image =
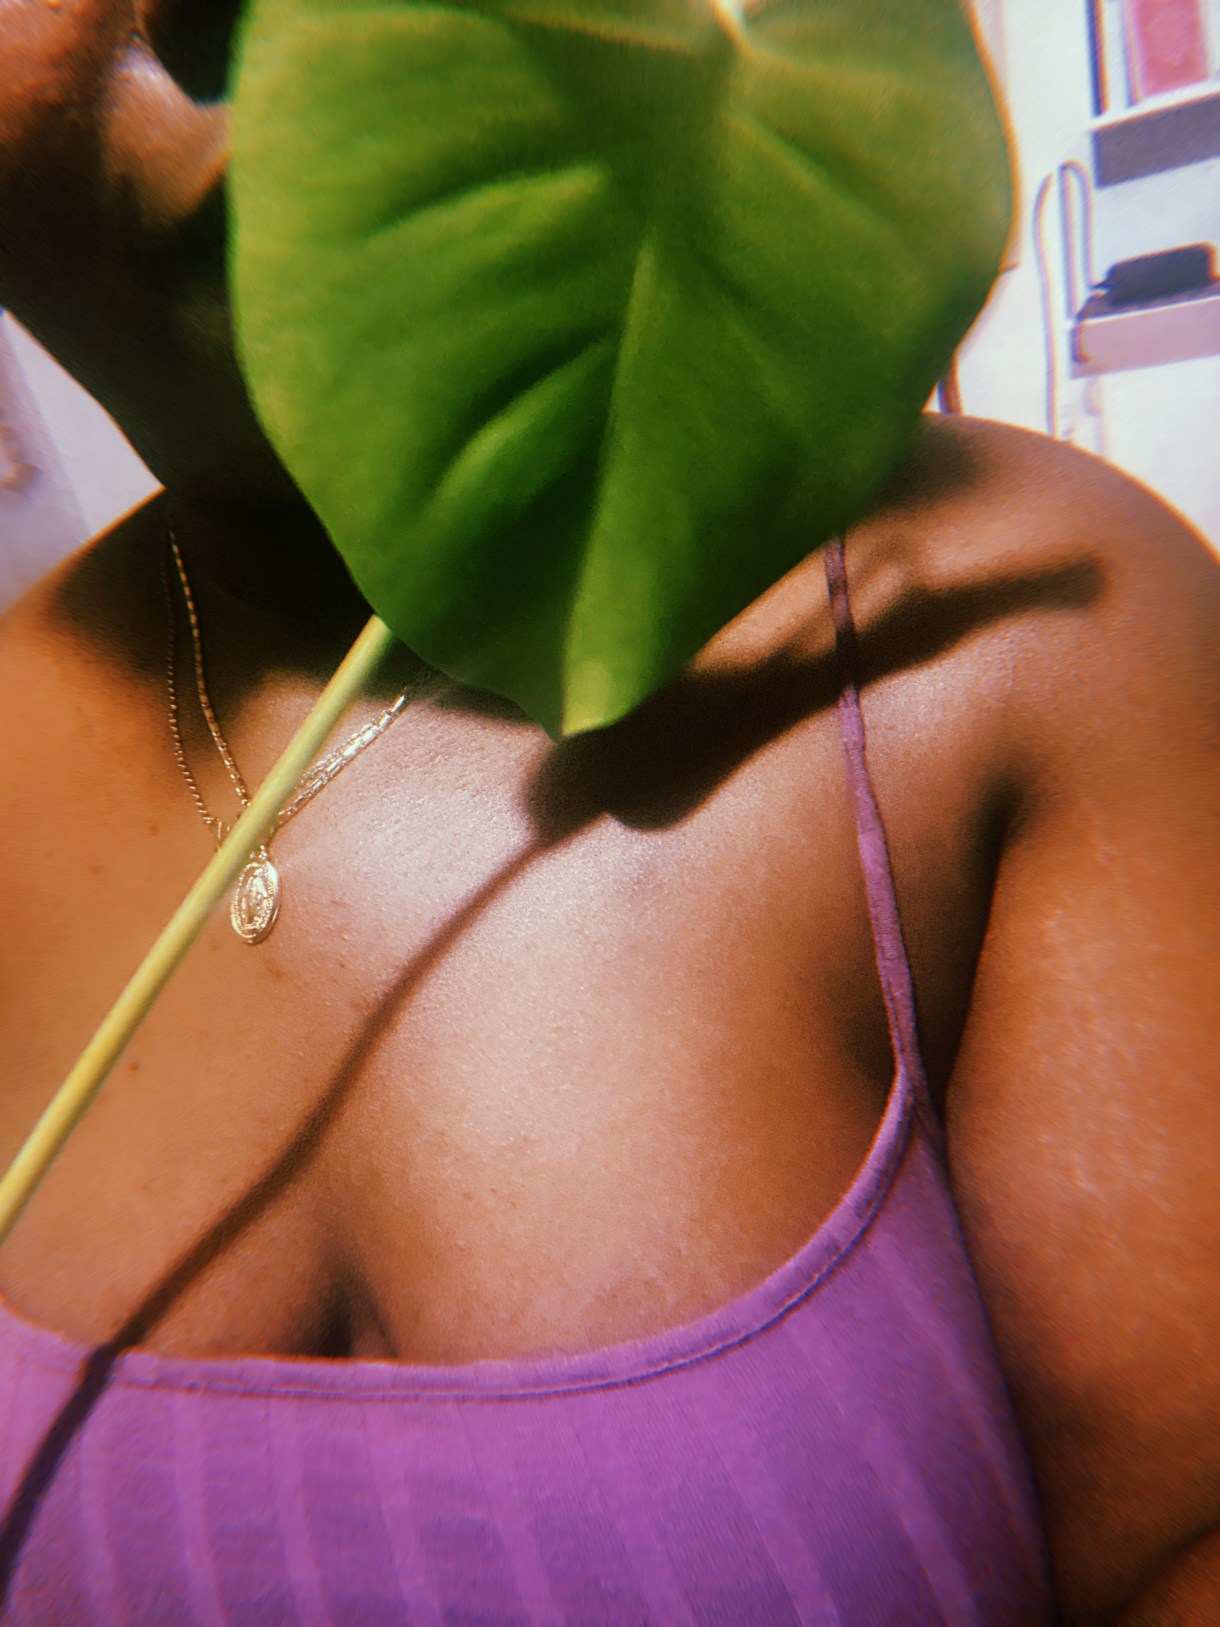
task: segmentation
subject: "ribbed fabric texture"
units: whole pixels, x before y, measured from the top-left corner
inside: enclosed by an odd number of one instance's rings
[[[1032,1485],[928,1123],[909,978],[854,684],[846,682],[841,715],[870,907],[897,1060],[895,1084],[875,1141],[850,1190],[808,1244],[763,1283],[709,1318],[645,1340],[587,1354],[448,1367],[252,1358],[202,1360],[80,1348],[0,1307],[1,1619],[16,1624],[274,1624],[521,1623],[878,1624],[953,1623],[1021,1627],[1053,1619]],[[842,658],[851,660],[850,614],[838,545],[827,565]]]

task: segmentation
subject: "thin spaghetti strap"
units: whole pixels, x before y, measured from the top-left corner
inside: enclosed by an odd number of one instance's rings
[[[887,839],[867,761],[865,726],[859,697],[857,638],[849,600],[842,539],[838,537],[825,548],[825,569],[833,621],[839,673],[838,720],[846,758],[876,962],[885,1005],[890,1036],[896,1062],[907,1077],[926,1116],[936,1125],[918,1041],[913,982],[899,915]]]

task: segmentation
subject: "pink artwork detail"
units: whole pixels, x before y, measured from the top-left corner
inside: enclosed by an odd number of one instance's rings
[[[1137,100],[1200,82],[1208,77],[1208,55],[1202,10],[1203,0],[1124,0],[1127,50],[1133,97]]]

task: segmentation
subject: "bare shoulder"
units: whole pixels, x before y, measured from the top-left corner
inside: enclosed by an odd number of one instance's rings
[[[888,578],[891,593],[1025,585],[1029,608],[1057,604],[1070,613],[1061,623],[1076,638],[1117,632],[1134,618],[1151,634],[1168,624],[1183,632],[1205,635],[1220,603],[1220,570],[1204,542],[1163,501],[1111,465],[1084,452],[1014,426],[980,420],[927,418],[915,451],[859,534],[856,548],[861,574]],[[1013,592],[1008,608],[1020,609],[1023,596]]]
[[[1207,1355],[1220,1340],[1220,1193],[1213,1175],[1220,1116],[1214,1061],[1220,1041],[1214,970],[1220,951],[1220,878],[1215,861],[1220,574],[1204,543],[1161,502],[1099,461],[1022,433],[966,423],[940,432],[985,470],[973,498],[926,507],[919,523],[899,504],[888,557],[882,529],[863,539],[861,575],[903,572],[904,596],[981,594],[1007,609],[986,619],[978,668],[1006,686],[994,741],[996,770],[1011,791],[964,1032],[952,1069],[947,1110],[950,1171],[971,1255],[1039,1475],[1064,1617],[1076,1621],[1170,1620],[1153,1601],[1170,1597],[1185,1619],[1213,1619],[1220,1599],[1214,1552],[1220,1513],[1220,1371]]]
[[[973,554],[1012,564],[1052,561],[1075,544],[1107,556],[1112,546],[1136,545],[1137,555],[1162,560],[1177,554],[1180,567],[1189,570],[1198,551],[1197,544],[1183,548],[1181,540],[1195,535],[1164,501],[1111,464],[1077,448],[1020,427],[983,419],[925,415],[914,449],[895,474],[875,513],[888,527],[904,510],[914,516],[958,517],[969,525],[924,537],[923,565],[935,570],[937,561],[947,568]],[[904,530],[904,542],[913,553],[921,529],[917,525]]]
[[[871,764],[878,783],[918,993],[924,1058],[944,1084],[949,1172],[982,1295],[1021,1417],[1042,1495],[1061,1607],[1068,1622],[1220,1620],[1220,1369],[1210,1355],[1220,1344],[1220,1189],[1214,1167],[1220,1124],[1215,1058],[1220,1050],[1220,873],[1216,789],[1220,752],[1220,567],[1207,545],[1169,506],[1104,462],[1029,432],[980,421],[931,419],[874,511],[847,537],[847,574],[859,641]],[[776,629],[799,596],[811,603],[816,556],[773,591]],[[970,944],[947,996],[942,969],[966,940]],[[963,873],[978,878],[961,907]]]
[[[1003,697],[1001,739],[978,742],[1003,772],[1035,791],[1057,775],[1080,770],[1079,753],[1097,753],[1107,739],[1129,753],[1140,730],[1163,733],[1170,712],[1181,729],[1206,730],[1215,720],[1220,642],[1220,566],[1204,541],[1162,501],[1107,463],[1039,435],[983,420],[932,420],[884,501],[849,542],[853,600],[864,631],[865,658],[879,674],[917,663],[966,642],[974,655],[953,670],[978,701]]]
[[[1104,461],[1029,431],[989,421],[927,415],[912,453],[895,473],[880,500],[847,537],[848,577],[868,680],[884,680],[960,651],[963,645],[1006,650],[1009,659],[985,673],[976,662],[958,663],[961,678],[985,686],[993,677],[1034,708],[1052,698],[1061,711],[1065,688],[1114,709],[1137,683],[1146,699],[1150,680],[1207,679],[1220,628],[1220,565],[1203,540],[1160,499]],[[803,615],[811,647],[824,648],[828,630],[810,610],[826,600],[819,552],[778,584],[710,646],[770,650],[791,640]]]

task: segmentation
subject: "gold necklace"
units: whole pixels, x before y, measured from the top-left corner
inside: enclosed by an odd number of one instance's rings
[[[324,756],[308,770],[278,814],[267,841],[254,853],[237,878],[230,903],[230,922],[238,936],[252,945],[263,941],[272,931],[280,910],[281,881],[269,852],[269,840],[368,747],[383,734],[433,676],[427,667],[379,716],[356,731],[347,741]],[[163,572],[169,626],[167,665],[168,719],[175,761],[187,784],[199,815],[220,846],[229,827],[209,812],[187,760],[181,731],[176,670],[177,618],[168,561],[173,562],[186,609],[193,650],[195,686],[201,711],[243,810],[250,805],[249,791],[216,719],[207,689],[201,627],[189,578],[174,531],[167,527],[167,550]]]

